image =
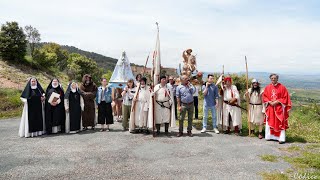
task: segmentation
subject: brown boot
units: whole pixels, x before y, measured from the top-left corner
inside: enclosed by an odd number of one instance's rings
[[[156,130],[156,135],[160,135],[160,127],[161,125],[160,124],[156,124],[156,128],[157,132]]]
[[[164,131],[167,136],[169,133],[169,123],[165,123],[164,126],[165,130]]]
[[[188,131],[187,134],[189,137],[193,137],[193,135],[191,131]]]
[[[234,134],[237,136],[239,136],[239,130],[238,126],[235,126],[234,129]]]
[[[230,129],[232,128],[228,127],[226,131],[224,131],[224,134],[230,134]]]

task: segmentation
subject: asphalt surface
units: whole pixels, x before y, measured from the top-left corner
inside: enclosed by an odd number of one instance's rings
[[[261,161],[260,155],[271,154],[279,156],[285,153],[279,149],[290,145],[288,144],[281,145],[276,142],[261,140],[257,138],[242,137],[231,135],[215,134],[211,132],[202,134],[194,129],[194,137],[175,137],[177,129],[171,129],[172,135],[168,137],[164,135],[154,138],[150,135],[124,133],[120,123],[116,122],[111,126],[112,132],[99,132],[98,128],[94,131],[87,131],[76,134],[62,134],[29,138],[18,138],[19,119],[0,120],[0,179],[262,179],[260,172],[284,172],[291,166],[284,161],[274,162]]]

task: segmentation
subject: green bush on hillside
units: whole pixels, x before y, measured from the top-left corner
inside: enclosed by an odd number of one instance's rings
[[[27,42],[26,37],[22,28],[21,26],[20,28],[17,22],[7,22],[1,26],[0,37],[0,55],[4,60],[17,62],[20,61],[24,60],[24,56],[26,55]]]

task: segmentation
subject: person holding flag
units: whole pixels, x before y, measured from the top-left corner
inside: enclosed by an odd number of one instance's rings
[[[156,129],[156,135],[160,135],[160,127],[163,123],[165,126],[165,134],[168,135],[169,133],[168,128],[169,130],[169,123],[171,127],[175,127],[175,120],[173,96],[173,92],[169,86],[167,85],[166,76],[161,76],[160,79],[160,83],[155,86],[153,92],[150,94],[154,97],[156,104],[155,102],[154,109],[154,116],[148,116],[149,122],[148,124],[152,124],[153,121],[155,121]]]

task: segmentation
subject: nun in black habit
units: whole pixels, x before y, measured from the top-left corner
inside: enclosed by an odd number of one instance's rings
[[[43,103],[45,99],[44,94],[45,96],[44,91],[40,84],[36,78],[32,77],[33,78],[30,78],[23,92],[22,93],[20,98],[24,104],[19,130],[19,136],[22,137],[31,137],[40,136],[45,133],[44,132],[45,128],[44,121],[44,112]]]
[[[54,78],[50,83],[47,88],[46,91],[45,116],[46,130],[47,134],[56,133],[60,131],[65,133],[65,121],[66,117],[64,103],[64,91],[58,79]],[[60,95],[59,99],[56,101],[49,103],[50,98],[53,93],[56,93]]]
[[[81,93],[76,82],[71,82],[68,86],[68,87],[65,94],[64,104],[66,113],[66,117],[65,132],[67,133],[80,131],[81,127],[81,113],[84,109],[84,101]]]

